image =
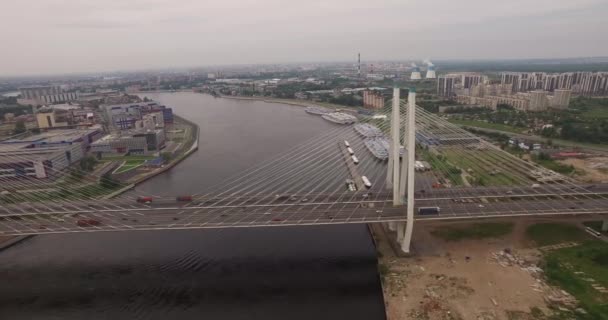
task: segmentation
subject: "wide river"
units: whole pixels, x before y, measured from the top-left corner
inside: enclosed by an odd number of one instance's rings
[[[37,236],[0,252],[0,319],[317,319],[386,319],[374,246],[365,225],[301,227],[100,233]],[[336,126],[316,116],[307,115],[301,107],[250,101],[220,99],[193,93],[162,93],[146,95],[173,108],[175,113],[200,125],[200,149],[167,173],[160,175],[137,187],[138,191],[160,194],[187,194],[210,187],[254,165],[271,159],[294,144],[302,143]]]

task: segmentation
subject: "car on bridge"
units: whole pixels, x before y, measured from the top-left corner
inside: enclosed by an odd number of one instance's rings
[[[139,203],[151,203],[153,200],[153,198],[149,196],[139,196],[136,201]]]
[[[440,208],[438,207],[421,207],[419,208],[418,209],[418,214],[423,215],[432,215],[439,214],[440,210]]]
[[[93,219],[82,219],[77,221],[77,225],[80,227],[86,227],[97,226],[101,225],[101,222],[97,220]]]

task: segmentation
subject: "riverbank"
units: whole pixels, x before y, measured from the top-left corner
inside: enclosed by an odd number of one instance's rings
[[[175,118],[189,125],[194,128],[193,133],[191,137],[193,139],[192,143],[189,148],[188,146],[186,151],[182,153],[177,157],[166,164],[162,167],[155,170],[140,177],[136,177],[134,180],[128,181],[134,186],[135,186],[148,180],[171,169],[185,159],[190,155],[198,150],[199,144],[199,140],[200,128],[194,123],[181,117],[174,115],[174,119]]]
[[[348,110],[351,111],[356,111],[359,109],[364,109],[361,107],[357,107],[338,105],[329,103],[321,102],[310,102],[302,100],[294,99],[283,99],[263,97],[252,97],[230,96],[222,96],[218,98],[222,98],[239,100],[243,100],[260,101],[270,103],[288,104],[289,105],[305,107],[321,107],[335,109],[339,109],[342,111]]]
[[[0,236],[0,252],[13,246],[34,236],[35,235],[28,235],[24,236]]]
[[[197,151],[199,146],[199,141],[200,129],[198,125],[186,119],[174,114],[174,118],[179,121],[186,123],[193,128],[191,137],[192,143],[188,146],[186,146],[187,150],[175,158],[170,160],[170,162],[161,167],[134,177],[129,180],[126,186],[103,197],[103,199],[110,199],[119,195],[154,177],[171,169],[181,162],[193,153]]]
[[[163,167],[159,168],[140,177],[138,177],[127,185],[109,194],[102,197],[102,199],[110,199],[115,197],[134,188],[137,185],[171,169],[193,153],[198,150],[200,129],[195,123],[175,115],[174,117],[181,121],[187,123],[195,129],[192,135],[193,141],[187,150],[171,161]],[[0,236],[0,251],[7,249],[21,242],[33,237],[35,235],[29,235],[27,236]]]

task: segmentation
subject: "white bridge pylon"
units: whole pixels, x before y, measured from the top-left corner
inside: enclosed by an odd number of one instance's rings
[[[406,151],[403,159],[400,163],[400,88],[395,87],[393,91],[391,126],[391,140],[387,170],[386,187],[393,190],[393,206],[402,206],[406,201],[406,222],[389,222],[389,229],[397,232],[397,239],[400,244],[402,250],[406,253],[410,253],[410,246],[413,229],[414,215],[414,194],[415,160],[415,104],[416,93],[414,88],[409,89],[407,109],[407,120],[404,124],[403,133],[403,139]]]

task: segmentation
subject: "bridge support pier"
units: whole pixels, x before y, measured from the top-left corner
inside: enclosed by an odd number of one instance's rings
[[[413,231],[414,211],[415,157],[415,108],[416,106],[415,101],[416,93],[414,88],[409,88],[407,114],[407,122],[404,126],[404,143],[407,149],[407,153],[404,156],[403,162],[400,163],[400,106],[400,89],[395,86],[393,93],[391,127],[391,139],[386,180],[387,189],[392,188],[393,194],[393,205],[398,206],[403,205],[404,198],[407,190],[406,223],[401,223],[389,222],[388,227],[390,231],[397,231],[397,240],[403,252],[410,253],[410,245]]]
[[[604,232],[608,232],[608,219],[604,219],[603,221],[602,219],[602,224],[601,231]]]
[[[393,193],[393,206],[403,205],[403,200],[400,194],[400,145],[401,147],[400,138],[400,88],[395,87],[393,91],[392,113],[391,120],[391,141],[389,153],[389,163],[387,175],[387,186],[389,181],[389,178],[392,174],[392,178],[390,178],[391,186]]]
[[[406,223],[402,222],[398,222],[397,225],[397,241],[400,245],[403,242],[405,234],[405,231]]]
[[[388,225],[389,230],[392,231],[396,231],[397,229],[397,222],[389,222]]]
[[[400,243],[402,251],[406,253],[410,253],[411,238],[413,233],[414,215],[414,205],[415,197],[414,193],[415,175],[415,111],[416,113],[415,106],[416,93],[414,88],[410,88],[408,96],[407,127],[405,133],[405,141],[407,148],[407,174],[405,175],[407,179],[407,202],[406,207],[407,209],[406,222],[403,239]]]

